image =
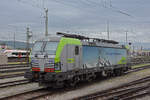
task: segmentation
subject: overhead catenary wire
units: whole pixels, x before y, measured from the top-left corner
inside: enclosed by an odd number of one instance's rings
[[[49,35],[48,34],[48,9],[44,7],[46,6],[44,4],[45,4],[44,0],[41,1],[42,0],[40,0],[41,2],[42,4],[41,6],[39,3],[36,2],[39,1],[39,0],[29,0],[31,1],[18,0],[18,1],[29,5],[35,8],[37,8],[41,10],[41,13],[40,18],[45,18],[45,36]],[[44,21],[41,21],[41,25],[43,22]],[[47,14],[44,15],[44,12]],[[43,9],[44,11],[43,13]]]
[[[32,6],[33,8],[37,8],[41,10],[40,13],[41,11],[40,18],[45,18],[43,17],[44,15],[44,11],[43,13],[44,8],[38,4],[33,0],[28,1],[26,0],[17,0],[18,2]],[[37,1],[38,0],[36,0],[36,1]]]
[[[78,5],[77,4],[76,6],[77,2],[67,2],[69,1],[66,2],[65,0],[61,1],[63,0],[52,0],[52,1],[62,5],[71,7],[77,9],[82,10],[86,9],[80,6],[79,7],[79,2]]]
[[[112,10],[113,12],[117,12],[124,15],[131,17],[133,16],[129,14],[121,10],[120,10],[117,8],[113,6],[112,7],[112,2],[111,0],[109,6],[107,6],[107,4],[106,0],[102,1],[103,3],[104,4],[97,3],[90,0],[85,0],[88,2],[95,5],[100,6],[104,8]]]
[[[96,11],[95,10],[87,7],[83,8],[77,4],[83,5],[82,4],[93,7],[94,8],[101,7],[111,10],[111,11],[119,13],[127,16],[131,17],[131,15],[117,8],[112,5],[112,1],[110,0],[109,0],[109,4],[108,2],[105,1],[107,0],[100,0],[102,1],[97,0],[97,3],[96,1],[88,0],[78,0],[80,1],[72,0],[71,1],[69,0],[70,1],[62,0],[64,1],[60,0],[50,0],[56,2],[60,4],[76,8],[82,10],[84,10],[88,8],[88,10],[92,11]],[[27,4],[29,4],[33,7],[39,8],[43,10],[44,7],[45,9],[45,5],[43,4],[45,4],[45,0],[41,0],[41,4],[43,5],[37,4],[37,2],[35,2],[40,0],[33,0],[29,1],[21,0],[17,0],[23,2]]]
[[[29,1],[25,0],[18,0],[18,2],[19,2],[30,5],[31,6],[35,8],[38,8],[42,10],[44,9],[38,4],[34,1],[32,0]]]
[[[96,6],[105,8],[114,11],[112,12],[116,12],[127,16],[132,17],[131,15],[124,11],[120,10],[117,8],[113,6],[112,7],[112,2],[113,1],[109,0],[109,6],[107,6],[107,4],[106,0],[102,0],[101,2],[96,2],[89,0],[81,0],[77,2],[81,2],[83,4],[90,6],[92,6],[92,4],[96,5],[92,7],[95,7]],[[35,2],[38,0],[30,0],[30,3],[29,1],[19,0],[17,1],[28,4],[32,6],[33,7],[39,8],[39,9],[43,10],[45,8],[44,5],[45,0],[42,0],[42,6],[41,6]],[[76,2],[78,1],[71,0],[73,1],[68,1],[66,2],[65,0],[61,1],[63,0],[52,0],[52,1],[65,5],[75,7],[73,8],[84,9],[82,8],[81,8],[77,5],[74,4],[80,4]]]
[[[96,8],[94,7],[98,8],[96,7],[102,7],[106,9],[108,9],[114,12],[119,13],[126,16],[130,17],[134,17],[132,15],[127,13],[127,12],[120,10],[120,9],[113,6],[112,5],[112,1],[110,0],[109,6],[107,6],[107,4],[106,0],[103,1],[103,0],[100,2],[96,2],[89,0],[82,0],[78,1],[79,2],[86,5],[89,6]],[[95,10],[91,10],[91,7],[90,9],[87,7],[82,8],[79,6],[74,4],[78,4],[80,3],[77,3],[77,0],[76,2],[72,1],[68,1],[62,0],[64,1],[60,0],[51,0],[53,1],[66,6],[74,7],[74,8],[82,10],[87,9],[93,12]]]

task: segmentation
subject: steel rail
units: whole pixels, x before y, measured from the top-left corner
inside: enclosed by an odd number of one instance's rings
[[[0,79],[12,78],[17,77],[24,76],[24,73],[20,73],[16,74],[6,75],[0,76]]]
[[[116,91],[117,89],[121,89],[127,87],[129,87],[130,85],[130,87],[135,85],[140,84],[147,82],[149,82],[150,80],[150,76],[148,76],[143,78],[127,83],[123,84],[117,87],[112,88],[107,90],[105,90],[95,93],[80,97],[72,99],[75,100],[89,100],[99,97],[104,96],[106,96],[104,95],[109,96],[107,95],[112,93],[113,95],[113,92],[110,91]],[[126,91],[128,90],[123,90]],[[130,88],[129,90],[131,90]],[[121,90],[120,91],[121,93]]]
[[[29,83],[30,82],[26,79],[22,79],[24,80],[11,81],[2,83],[0,83],[0,88],[4,88],[12,86],[20,85]]]

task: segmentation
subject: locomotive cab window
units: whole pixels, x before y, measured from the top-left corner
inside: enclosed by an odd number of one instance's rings
[[[79,46],[75,46],[75,55],[79,55]]]
[[[52,55],[56,53],[56,49],[57,49],[58,42],[47,42],[44,50],[45,50],[46,53],[51,54],[52,54]]]
[[[43,42],[39,42],[41,41],[37,42],[36,42],[33,47],[32,49],[32,53],[33,51],[36,52],[42,51]]]

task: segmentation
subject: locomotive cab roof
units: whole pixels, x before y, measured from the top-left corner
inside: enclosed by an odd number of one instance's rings
[[[88,40],[86,41],[92,40],[94,42],[101,42],[115,44],[119,44],[119,42],[113,40],[109,40],[96,38],[91,38],[80,35],[73,34],[69,34],[60,32],[57,32],[56,34],[64,37],[75,38],[81,40]]]
[[[119,42],[113,40],[109,40],[96,38],[91,38],[80,35],[72,34],[70,34],[58,32],[57,31],[56,36],[48,36],[38,40],[36,41],[60,41],[61,37],[72,38],[78,39],[82,41],[87,41],[92,42],[90,41],[95,42],[99,42],[106,43],[115,44],[119,44]]]
[[[44,41],[59,42],[60,41],[62,37],[67,38],[77,39],[81,41],[82,43],[82,45],[99,46],[111,47],[120,48],[125,48],[125,46],[123,45],[119,45],[119,42],[113,40],[109,40],[96,38],[91,38],[80,35],[73,34],[69,34],[65,33],[57,32],[55,36],[53,36],[51,35],[38,40],[36,41]]]

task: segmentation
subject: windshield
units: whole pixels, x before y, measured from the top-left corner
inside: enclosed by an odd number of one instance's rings
[[[49,54],[55,54],[56,52],[57,47],[58,43],[59,42],[47,42],[45,48],[45,52]]]
[[[33,51],[42,51],[42,48],[43,42],[36,42],[33,47],[32,50]]]

